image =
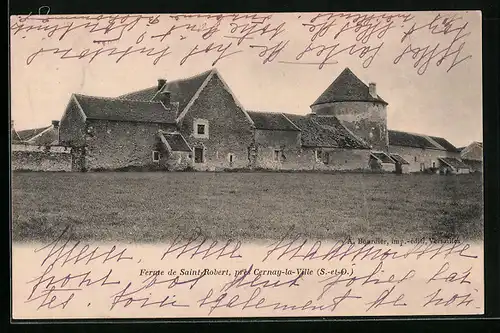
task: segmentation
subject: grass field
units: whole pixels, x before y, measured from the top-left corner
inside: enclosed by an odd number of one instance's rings
[[[280,239],[293,225],[295,231],[312,238],[326,239],[346,236],[385,237],[445,237],[456,236],[468,239],[482,238],[483,218],[482,181],[479,175],[442,176],[434,175],[352,174],[275,173],[123,173],[14,173],[12,177],[12,199],[13,241],[48,241],[69,224],[79,239],[150,242],[172,239],[180,233],[192,232],[198,226],[207,237],[219,239]]]

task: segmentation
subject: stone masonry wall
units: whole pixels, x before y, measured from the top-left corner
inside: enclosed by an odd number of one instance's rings
[[[338,102],[314,106],[312,109],[319,116],[336,116],[350,130],[356,135],[372,146],[373,150],[378,150],[387,151],[388,147],[387,114],[386,106],[381,103],[348,101],[350,102]]]
[[[425,169],[433,167],[433,162],[436,168],[439,164],[438,157],[452,157],[460,159],[460,153],[449,152],[440,150],[424,149],[420,148],[397,146],[392,145],[389,147],[390,153],[396,153],[402,156],[409,164],[409,172],[417,172],[421,171],[421,163]]]
[[[278,170],[316,171],[338,171],[361,170],[370,170],[369,164],[370,150],[330,148],[324,148],[320,149],[310,148],[288,149],[284,149],[284,158],[277,162],[274,156],[274,149],[270,148],[265,148],[259,147],[258,156],[256,166],[258,168]],[[321,150],[323,154],[328,153],[328,163],[324,163],[324,159],[318,159],[316,150]]]
[[[86,140],[85,163],[85,169],[89,171],[94,170],[106,169],[107,170],[138,167],[149,169],[161,169],[161,163],[153,161],[153,151],[159,151],[159,142],[157,134],[158,130],[167,130],[170,126],[163,124],[131,122],[124,122],[97,120],[88,120]]]
[[[240,109],[229,92],[224,89],[224,85],[217,75],[214,75],[200,94],[183,119],[181,126],[181,132],[193,150],[200,147],[204,152],[204,159],[203,163],[194,163],[193,168],[197,170],[218,170],[248,168],[250,163],[249,150],[253,143],[253,132],[252,125],[242,109]],[[198,119],[204,121],[208,121],[208,138],[197,138],[194,132],[194,122]],[[232,162],[229,160],[232,155]]]
[[[81,147],[85,145],[85,129],[86,131],[85,119],[82,113],[73,98],[71,98],[66,109],[66,111],[61,120],[59,128],[59,141],[61,145],[68,146],[77,147]]]
[[[11,155],[11,167],[13,171],[71,171],[72,159],[70,147],[33,146],[13,145]]]

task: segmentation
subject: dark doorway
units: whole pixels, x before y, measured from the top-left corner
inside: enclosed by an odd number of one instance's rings
[[[396,162],[395,166],[396,174],[402,174],[403,172],[402,168],[402,164],[398,162]]]
[[[197,147],[196,149],[195,147],[195,163],[203,163],[204,158],[203,153],[203,148],[201,148]]]

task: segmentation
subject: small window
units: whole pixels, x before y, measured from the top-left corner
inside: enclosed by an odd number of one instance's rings
[[[234,158],[233,154],[229,154],[229,162],[232,163],[233,163],[234,159]]]
[[[274,150],[274,161],[280,161],[281,151],[279,150]]]
[[[195,138],[204,139],[208,139],[209,137],[209,124],[208,120],[204,119],[194,119],[193,124],[193,135]]]
[[[322,158],[322,151],[320,150],[316,150],[316,158],[317,160],[321,160]]]
[[[432,167],[435,168],[436,167],[436,163],[434,162],[432,162]]]
[[[328,152],[324,152],[323,157],[323,163],[327,165],[328,163],[329,165],[329,154]]]
[[[417,156],[415,156],[414,159],[415,162],[417,162]]]
[[[159,162],[160,158],[160,153],[157,151],[153,151],[152,154],[152,158],[154,162]]]

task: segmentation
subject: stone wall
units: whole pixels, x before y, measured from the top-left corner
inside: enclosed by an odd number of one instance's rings
[[[72,161],[71,148],[58,146],[40,146],[18,145],[12,145],[11,160],[11,167],[13,171],[72,171]]]
[[[158,130],[171,130],[171,126],[164,124],[132,122],[123,122],[99,120],[87,120],[87,127],[86,144],[84,156],[85,159],[83,168],[88,171],[97,170],[107,170],[133,168],[144,168],[148,170],[162,169],[161,163],[153,161],[153,151],[160,151],[161,145],[157,135]]]
[[[370,151],[367,149],[354,149],[332,148],[326,148],[322,150],[322,154],[328,153],[329,158],[327,164],[319,160],[315,160],[315,169],[324,170],[338,170],[342,171],[355,170],[369,170]]]
[[[287,147],[296,149],[301,147],[301,140],[300,131],[293,131],[271,130],[267,130],[255,129],[255,144],[264,147],[278,147]]]
[[[283,150],[284,158],[277,160],[274,156],[274,149],[260,147],[258,150],[258,156],[256,166],[257,168],[278,170],[317,171],[340,171],[363,170],[370,170],[369,164],[370,154],[370,150],[332,148],[327,148],[317,149],[311,148],[287,149]],[[321,158],[319,158],[317,151],[321,151]],[[327,161],[323,156],[328,156]]]
[[[483,162],[478,160],[474,160],[462,159],[462,161],[470,167],[472,172],[483,172]]]
[[[301,142],[300,131],[263,130],[261,129],[255,129],[255,136],[256,158],[251,167],[261,169],[286,170],[298,168],[299,166],[307,163],[308,157],[303,155],[301,147]]]
[[[462,158],[465,160],[471,160],[482,161],[483,159],[483,148],[476,143],[473,143],[472,146],[466,147],[461,153]]]
[[[335,116],[351,131],[370,145],[375,150],[387,151],[388,147],[387,114],[386,105],[376,102],[367,102],[349,101],[347,102],[339,102],[317,105],[313,106],[311,110],[319,116]]]
[[[71,98],[66,108],[66,110],[61,120],[59,127],[59,142],[61,145],[75,147],[83,147],[85,144],[86,126],[85,121],[85,117],[82,111],[80,110],[74,97]]]
[[[203,149],[204,155],[203,163],[193,163],[194,170],[216,170],[248,168],[250,163],[250,150],[253,143],[253,131],[252,124],[244,111],[238,106],[230,93],[226,91],[223,83],[218,76],[214,74],[184,117],[181,124],[181,132],[192,149],[198,148]],[[195,137],[193,124],[200,121],[208,121],[208,138]]]
[[[456,152],[457,153],[439,150],[416,148],[411,147],[395,146],[389,146],[390,153],[396,153],[402,156],[409,164],[409,172],[417,172],[421,171],[421,166],[426,169],[434,167],[438,167],[439,163],[438,158],[441,157],[452,157],[460,159],[460,153]]]

